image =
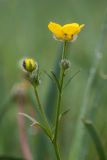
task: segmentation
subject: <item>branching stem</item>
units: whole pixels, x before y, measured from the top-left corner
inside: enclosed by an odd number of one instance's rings
[[[58,97],[58,101],[56,115],[55,130],[54,136],[53,143],[55,150],[57,158],[57,160],[61,160],[61,159],[58,146],[57,140],[58,134],[59,122],[59,118],[61,106],[61,101],[62,95],[63,85],[65,73],[65,69],[64,71],[61,67],[60,69],[60,89]],[[67,42],[65,41],[64,43],[62,56],[63,60],[66,56],[65,55],[65,51]]]

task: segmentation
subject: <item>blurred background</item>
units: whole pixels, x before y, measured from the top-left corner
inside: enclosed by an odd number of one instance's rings
[[[64,92],[62,106],[63,110],[70,108],[70,112],[65,116],[61,122],[60,133],[60,145],[62,158],[65,159],[77,160],[76,158],[72,159],[71,157],[73,145],[75,142],[76,129],[78,125],[78,117],[80,117],[81,112],[84,100],[84,95],[89,75],[89,71],[95,60],[95,52],[98,47],[103,25],[107,17],[106,11],[107,11],[107,0],[98,0],[58,0],[44,0],[0,0],[0,158],[3,160],[3,157],[10,157],[23,158],[20,140],[20,130],[18,114],[19,110],[19,105],[17,99],[16,101],[10,100],[10,94],[13,87],[16,83],[22,82],[22,76],[19,65],[19,61],[24,57],[34,57],[38,62],[40,67],[42,83],[39,87],[39,94],[46,109],[47,115],[51,122],[53,123],[55,111],[56,97],[57,93],[54,85],[44,73],[44,70],[50,71],[54,69],[58,75],[58,63],[59,53],[61,49],[61,43],[53,39],[52,35],[49,31],[47,26],[50,21],[56,22],[63,25],[67,23],[76,22],[80,24],[85,24],[85,27],[79,35],[78,40],[69,47],[69,58],[72,64],[72,70],[69,76],[72,75],[80,69],[81,71],[71,82]],[[99,63],[95,77],[91,86],[91,90],[88,96],[88,105],[87,111],[92,117],[93,123],[101,138],[103,145],[106,151],[107,145],[107,79],[106,75],[107,73],[107,44],[106,46],[107,38],[107,33],[105,36],[105,40],[101,49],[103,56]],[[25,131],[32,156],[34,160],[49,160],[47,159],[55,160],[54,151],[48,139],[43,134],[41,130],[31,128],[29,120],[26,120],[25,127]],[[78,157],[78,160],[93,160],[98,159],[97,153],[92,141],[87,131],[86,132],[86,136],[89,142],[83,143],[82,142],[80,156],[84,152],[86,143],[89,144],[83,158]],[[28,85],[27,100],[23,107],[24,111],[36,117],[34,93],[32,87]],[[92,108],[94,105],[94,111]]]

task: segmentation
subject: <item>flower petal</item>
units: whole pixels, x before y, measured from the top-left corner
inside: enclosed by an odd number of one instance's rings
[[[80,24],[80,29],[82,29],[85,25],[86,24],[82,24],[81,26]]]
[[[56,23],[52,22],[50,22],[48,26],[49,30],[58,38],[62,38],[62,31],[61,30],[62,26]]]
[[[79,33],[80,32],[80,28],[79,24],[75,23],[71,23],[73,24],[67,24],[62,27],[63,32],[69,35],[74,35]]]

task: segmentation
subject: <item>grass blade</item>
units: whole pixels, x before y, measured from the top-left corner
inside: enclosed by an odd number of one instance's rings
[[[106,156],[104,150],[101,140],[98,134],[91,121],[87,120],[83,120],[83,122],[88,131],[88,132],[90,135],[92,139],[94,144],[95,144],[96,149],[99,156],[100,160],[106,160]]]

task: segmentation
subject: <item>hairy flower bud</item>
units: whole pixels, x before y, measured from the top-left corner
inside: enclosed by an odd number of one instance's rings
[[[68,70],[70,68],[71,64],[71,62],[70,61],[66,59],[62,59],[61,62],[61,66],[63,70]]]
[[[32,84],[37,86],[40,85],[41,81],[40,79],[39,72],[35,71],[33,71],[32,74],[31,73],[29,80],[30,78],[30,81]]]
[[[38,63],[33,59],[31,58],[25,58],[21,60],[21,65],[22,69],[24,72],[24,78],[29,81],[32,85],[36,85],[36,86],[40,84],[39,71]]]

